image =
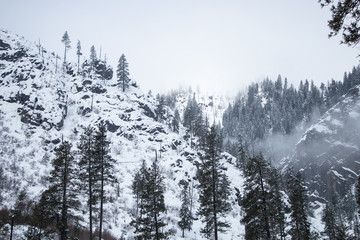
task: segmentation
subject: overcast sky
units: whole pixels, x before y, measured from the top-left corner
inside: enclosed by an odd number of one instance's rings
[[[108,0],[101,1],[86,0],[63,0],[59,1],[41,0],[0,0],[1,11],[0,18],[0,27],[11,31],[32,41],[40,41],[47,50],[63,54],[62,34],[67,30],[72,42],[70,57],[75,61],[76,42],[80,39],[85,57],[89,56],[91,45],[95,45],[98,55],[102,46],[102,57],[106,53],[109,62],[115,69],[119,58],[123,52],[129,63],[130,76],[146,91],[162,92],[176,88],[180,85],[191,85],[206,90],[232,91],[243,88],[252,82],[261,80],[268,76],[275,81],[279,73],[297,87],[300,80],[314,80],[317,84],[333,79],[342,80],[344,71],[350,71],[354,65],[358,65],[360,49],[339,44],[340,38],[328,39],[327,21],[330,17],[329,9],[321,9],[317,0],[259,0],[255,1],[233,0]]]

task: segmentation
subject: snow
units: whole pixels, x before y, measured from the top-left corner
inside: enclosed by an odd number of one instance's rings
[[[321,124],[317,124],[313,126],[313,129],[317,131],[318,132],[327,134],[331,134],[334,132],[330,130],[327,126]]]
[[[359,175],[352,170],[351,169],[346,167],[341,167],[346,171],[347,171],[351,173],[355,176],[357,176]]]
[[[350,117],[355,119],[359,119],[360,117],[360,112],[353,111],[352,110],[349,114]]]
[[[183,138],[186,130],[181,126],[179,134],[173,133],[169,127],[169,121],[157,122],[146,114],[145,106],[153,112],[157,101],[152,97],[146,95],[138,88],[130,87],[124,94],[116,85],[116,80],[103,81],[64,74],[59,64],[57,72],[55,72],[55,55],[43,52],[43,57],[39,55],[36,46],[10,33],[0,32],[0,39],[8,39],[12,49],[6,52],[13,54],[22,47],[27,50],[28,56],[14,62],[0,61],[0,73],[10,73],[2,79],[0,91],[0,128],[1,154],[0,163],[8,179],[13,182],[3,195],[4,199],[2,207],[10,208],[14,205],[18,192],[22,189],[26,189],[30,198],[36,201],[47,186],[46,178],[51,170],[51,161],[54,157],[54,149],[57,145],[56,141],[71,140],[74,151],[79,140],[79,133],[74,133],[75,128],[80,134],[84,126],[95,125],[101,118],[119,128],[113,132],[108,131],[108,137],[111,142],[111,153],[116,162],[115,170],[119,184],[106,187],[106,194],[110,200],[104,205],[104,227],[117,237],[121,236],[130,240],[134,235],[134,230],[130,225],[135,207],[131,186],[134,174],[144,159],[149,167],[155,158],[155,150],[158,150],[159,164],[166,181],[165,202],[167,209],[168,230],[172,229],[174,233],[171,239],[181,239],[181,231],[177,224],[179,220],[178,213],[181,205],[179,180],[185,180],[197,185],[195,178],[197,170],[196,163],[200,161],[195,150],[191,148]],[[225,233],[220,234],[220,239],[241,239],[244,234],[244,228],[240,223],[240,207],[236,204],[235,188],[242,189],[243,179],[239,170],[222,158],[223,162],[227,169],[226,173],[231,181],[233,209],[226,218],[231,224],[231,228]],[[221,122],[222,114],[228,104],[227,100],[214,96],[198,96],[210,121]],[[185,232],[186,239],[206,239],[199,233],[203,223],[199,219],[194,221],[193,230]],[[91,80],[93,85],[107,90],[104,94],[91,93],[90,89],[82,84],[84,80]],[[22,108],[31,120],[39,114],[42,118],[38,125],[30,124],[19,115]],[[10,100],[19,93],[26,94],[29,98],[22,103]],[[28,72],[32,76],[22,81],[16,81],[19,71]],[[194,213],[199,206],[196,200],[198,196],[197,188],[194,188]],[[87,214],[80,225],[87,226]],[[86,202],[85,196],[79,195],[80,202]],[[92,107],[91,111],[83,115],[83,110]],[[85,203],[78,213],[86,212]],[[185,101],[178,104],[179,108],[186,106]],[[42,68],[36,69],[36,63],[41,63]],[[184,153],[190,153],[191,158],[186,157]],[[173,110],[167,109],[171,116]],[[78,90],[79,85],[84,90]],[[59,125],[63,119],[63,126]],[[175,147],[174,142],[179,143]]]
[[[338,178],[345,181],[346,179],[342,176],[344,175],[342,175],[336,171],[335,170],[331,170],[332,173]]]

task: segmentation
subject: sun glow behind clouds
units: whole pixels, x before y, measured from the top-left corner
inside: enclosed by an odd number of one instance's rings
[[[2,3],[3,12],[0,16],[1,26],[34,41],[40,39],[45,48],[62,56],[63,48],[60,40],[63,33],[67,30],[73,43],[69,58],[76,60],[75,50],[77,39],[81,41],[84,53],[87,58],[91,45],[95,45],[98,55],[102,46],[102,57],[106,54],[110,64],[115,68],[122,53],[126,55],[129,64],[131,76],[145,91],[151,89],[156,92],[176,88],[179,84],[197,86],[207,90],[234,91],[267,76],[275,80],[279,73],[297,86],[300,80],[313,79],[316,83],[325,82],[333,78],[340,80],[344,71],[348,71],[358,63],[357,55],[359,50],[338,45],[339,39],[327,39],[328,30],[326,24],[329,17],[327,10],[321,9],[318,3],[312,0],[240,1],[231,0],[227,1],[167,1],[163,0],[145,1],[70,1],[66,0],[60,2],[19,0]]]

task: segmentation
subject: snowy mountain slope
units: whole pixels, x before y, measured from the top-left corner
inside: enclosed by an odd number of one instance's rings
[[[183,115],[189,99],[195,98],[196,101],[201,109],[205,118],[206,116],[210,124],[222,124],[222,120],[223,114],[227,107],[228,107],[229,103],[233,101],[233,97],[220,94],[213,93],[213,94],[201,92],[199,90],[196,92],[191,92],[193,91],[179,89],[176,93],[176,98],[175,107],[179,112],[181,117]]]
[[[302,169],[305,177],[309,183],[309,191],[313,194],[329,200],[336,194],[341,198],[354,196],[354,191],[353,187],[360,170],[360,127],[359,123],[360,119],[360,93],[359,95],[360,85],[348,91],[350,92],[343,96],[338,104],[337,104],[324,114],[317,123],[313,125],[306,131],[301,140],[297,143],[295,152],[291,159],[285,163],[287,167],[293,167],[297,170]]]
[[[46,178],[51,170],[51,161],[54,157],[54,148],[63,140],[71,140],[75,150],[83,127],[94,125],[102,119],[107,123],[112,156],[116,161],[116,176],[120,183],[106,188],[109,201],[105,204],[105,227],[117,237],[132,238],[134,229],[129,225],[135,207],[135,203],[131,188],[134,173],[139,169],[142,160],[146,160],[148,166],[155,159],[155,150],[158,150],[159,161],[166,184],[165,203],[167,207],[168,230],[173,231],[172,239],[180,239],[181,231],[178,225],[180,204],[180,180],[186,180],[197,186],[196,173],[199,160],[197,152],[190,148],[182,136],[185,132],[184,128],[180,128],[180,134],[173,133],[168,126],[171,119],[161,122],[155,121],[154,109],[156,101],[152,97],[144,95],[139,88],[131,87],[125,94],[117,87],[115,80],[104,81],[94,78],[85,78],[74,74],[76,65],[68,64],[66,72],[62,71],[60,63],[56,64],[56,56],[43,50],[40,54],[35,45],[15,35],[5,31],[0,31],[0,150],[1,154],[0,163],[6,177],[6,187],[2,192],[3,199],[1,207],[12,207],[20,190],[26,189],[30,199],[38,200],[40,194],[47,186]],[[235,188],[241,189],[243,180],[240,172],[229,162],[234,161],[231,156],[225,154],[222,160],[231,183],[233,209],[228,216],[231,227],[228,232],[221,235],[221,239],[242,239],[244,229],[240,222],[240,209],[238,205]],[[202,224],[199,219],[194,222],[193,230],[185,233],[185,239],[204,239],[200,232]],[[194,189],[194,213],[198,207],[196,187]],[[87,217],[85,213],[81,225],[87,227]],[[81,210],[86,213],[85,204]],[[80,196],[81,199],[85,202],[84,196]]]

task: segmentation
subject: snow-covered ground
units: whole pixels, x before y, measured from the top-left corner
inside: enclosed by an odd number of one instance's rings
[[[165,202],[167,209],[167,230],[174,232],[170,239],[181,239],[181,230],[178,225],[179,217],[181,187],[178,182],[185,180],[197,185],[196,174],[196,163],[200,161],[196,151],[192,149],[184,139],[185,129],[181,126],[179,134],[172,132],[168,125],[170,121],[156,122],[153,117],[156,102],[154,98],[143,93],[139,88],[131,87],[124,93],[116,85],[116,80],[105,81],[85,78],[72,74],[62,72],[60,60],[56,63],[55,55],[47,52],[40,53],[35,45],[6,31],[0,31],[0,37],[3,41],[0,50],[0,54],[8,54],[9,60],[0,60],[0,150],[1,154],[0,163],[7,179],[8,188],[2,194],[4,200],[1,207],[11,208],[14,204],[18,193],[23,189],[27,190],[29,199],[38,200],[41,193],[47,186],[46,178],[51,170],[51,161],[54,157],[54,149],[62,139],[71,141],[75,150],[83,127],[94,125],[102,119],[106,121],[109,128],[108,137],[111,142],[111,155],[116,161],[116,176],[119,183],[113,186],[106,186],[106,194],[109,200],[105,205],[105,228],[117,237],[132,238],[134,229],[129,225],[136,207],[131,187],[134,174],[139,168],[143,159],[149,166],[155,158],[155,149],[159,154],[159,162],[165,181]],[[243,181],[240,171],[224,158],[222,160],[227,170],[226,172],[231,182],[233,210],[229,213],[227,219],[231,224],[230,230],[220,235],[220,239],[243,239],[244,227],[240,224],[241,214],[235,194],[235,188],[241,189]],[[193,230],[185,233],[185,239],[206,239],[200,234],[201,220],[194,220]],[[220,121],[222,113],[220,108],[207,107],[208,115],[211,121]],[[199,206],[197,202],[198,194],[194,187],[194,213]],[[84,214],[81,224],[87,228],[87,215]],[[211,98],[207,97],[198,101],[206,103]],[[85,197],[79,194],[81,202],[86,203]],[[84,203],[78,214],[87,209]],[[25,55],[18,58],[10,58],[25,53]],[[212,102],[221,101],[215,97]],[[216,102],[213,106],[221,106]]]

